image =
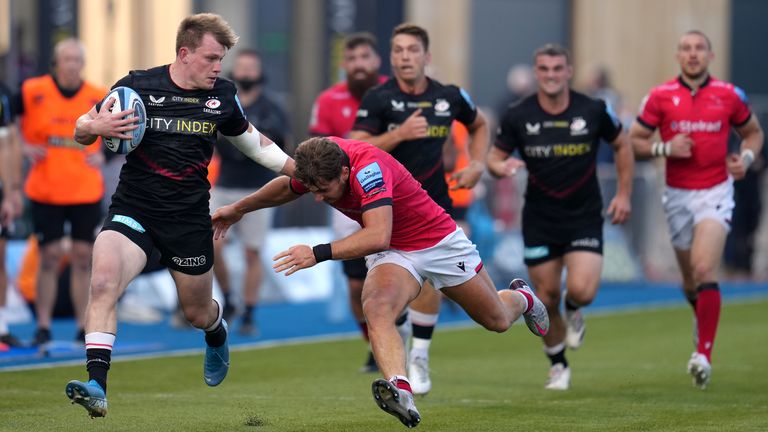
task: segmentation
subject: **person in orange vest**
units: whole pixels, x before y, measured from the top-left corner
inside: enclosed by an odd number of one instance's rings
[[[63,236],[69,236],[72,240],[71,296],[78,328],[77,341],[84,342],[84,316],[88,293],[92,252],[96,229],[102,218],[101,201],[104,191],[101,169],[104,159],[101,146],[82,147],[74,141],[74,131],[78,116],[99,102],[106,93],[106,89],[85,81],[82,76],[85,59],[84,45],[78,40],[68,37],[55,45],[50,74],[31,78],[22,83],[19,101],[19,116],[24,145],[24,153],[32,164],[23,189],[30,201],[34,232],[40,244],[40,262],[37,279],[35,308],[37,323],[33,344],[44,350],[52,338],[50,329],[57,288],[57,272],[63,252],[62,243]]]
[[[444,163],[446,167],[445,179],[449,186],[448,193],[452,201],[453,207],[452,217],[470,238],[471,236],[470,228],[467,220],[467,212],[474,199],[473,189],[463,188],[452,188],[456,182],[452,178],[453,174],[463,169],[469,165],[470,159],[470,155],[468,147],[469,133],[465,125],[455,120],[452,124],[451,131],[448,140],[451,145],[444,153]]]

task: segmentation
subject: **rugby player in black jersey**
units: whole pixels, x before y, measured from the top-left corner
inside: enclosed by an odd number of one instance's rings
[[[569,52],[560,46],[549,44],[538,49],[534,55],[534,68],[538,86],[537,93],[509,107],[501,120],[497,139],[488,156],[488,170],[498,177],[514,175],[519,168],[527,167],[528,181],[522,219],[524,258],[532,282],[547,308],[551,321],[550,331],[544,338],[544,349],[552,364],[546,389],[565,390],[569,388],[570,372],[565,356],[566,345],[574,350],[580,346],[584,335],[584,322],[580,308],[591,303],[597,293],[602,267],[603,234],[602,199],[595,171],[598,146],[601,139],[610,142],[614,151],[618,177],[617,193],[606,210],[613,224],[626,222],[630,214],[630,199],[634,162],[632,150],[618,120],[606,104],[570,89],[569,84],[573,72]],[[565,324],[559,312],[562,270],[566,269]],[[516,150],[523,160],[509,156]]]
[[[457,120],[466,125],[471,135],[470,152],[471,161],[466,168],[455,173],[452,178],[455,188],[471,188],[475,186],[485,168],[485,157],[489,138],[485,117],[478,111],[468,95],[462,88],[452,85],[444,85],[426,76],[425,69],[431,58],[428,33],[421,27],[408,23],[402,23],[393,30],[390,56],[394,77],[383,84],[368,91],[362,101],[350,138],[367,141],[392,154],[422,185],[432,199],[451,214],[452,204],[448,192],[443,163],[443,152],[453,120]],[[427,282],[426,287],[410,305],[409,315],[413,323],[413,340],[408,363],[408,374],[414,394],[426,394],[431,388],[428,364],[428,350],[438,317],[441,295]]]
[[[175,282],[182,310],[192,326],[205,330],[206,351],[204,363],[204,381],[211,386],[217,385],[225,378],[229,365],[226,322],[222,321],[222,306],[212,298],[213,249],[207,171],[218,131],[250,158],[275,171],[291,175],[294,162],[271,141],[259,133],[245,118],[233,83],[219,78],[222,59],[238,40],[236,34],[220,16],[212,14],[198,14],[183,19],[177,33],[175,62],[143,71],[133,71],[114,85],[131,87],[141,95],[147,110],[147,130],[140,145],[128,155],[104,225],[95,242],[89,302],[86,314],[86,353],[89,382],[71,381],[66,385],[66,394],[73,402],[83,406],[91,417],[102,417],[107,413],[106,382],[116,330],[115,304],[129,282],[140,273],[153,253],[159,253],[160,261],[168,267]],[[128,132],[136,128],[133,119],[123,119],[131,110],[110,114],[114,99],[98,104],[78,120],[74,139],[87,146],[100,136],[130,139]]]

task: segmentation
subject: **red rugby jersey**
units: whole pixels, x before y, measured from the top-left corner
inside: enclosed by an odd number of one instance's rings
[[[333,136],[346,137],[354,124],[356,116],[361,100],[354,97],[349,91],[346,80],[333,86],[322,92],[317,98],[313,106],[310,121],[310,134],[317,136]],[[379,76],[379,84],[386,82],[387,76]]]
[[[651,130],[659,129],[662,140],[666,142],[679,133],[687,133],[694,141],[691,158],[666,158],[666,183],[672,187],[686,189],[706,189],[727,180],[726,156],[728,149],[728,138],[731,126],[739,127],[747,123],[751,117],[744,92],[738,87],[710,76],[697,91],[693,91],[680,77],[674,79],[652,89],[641,104],[638,122]]]
[[[332,137],[332,140],[337,143],[349,157],[351,168],[348,193],[332,206],[362,225],[362,212],[384,205],[391,205],[393,214],[392,233],[389,248],[405,251],[421,250],[431,247],[456,230],[456,224],[446,212],[430,198],[404,166],[386,152],[365,142]],[[293,178],[290,187],[297,193],[306,193],[309,189]]]

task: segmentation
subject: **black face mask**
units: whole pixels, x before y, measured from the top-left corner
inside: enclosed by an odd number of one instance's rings
[[[260,85],[264,83],[264,78],[263,76],[256,79],[233,79],[238,88],[245,92],[249,91],[255,87]]]

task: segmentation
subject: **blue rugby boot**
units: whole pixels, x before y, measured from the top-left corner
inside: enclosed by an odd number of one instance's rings
[[[206,350],[204,360],[204,380],[208,386],[216,386],[222,382],[226,376],[229,368],[230,362],[228,343],[225,339],[224,345],[217,347],[206,346]],[[228,337],[228,326],[225,320],[222,319],[221,323]]]
[[[107,401],[105,393],[101,386],[95,380],[91,380],[86,383],[76,380],[72,380],[66,385],[65,392],[72,404],[77,403],[85,408],[91,418],[100,417],[105,417],[107,413]]]

